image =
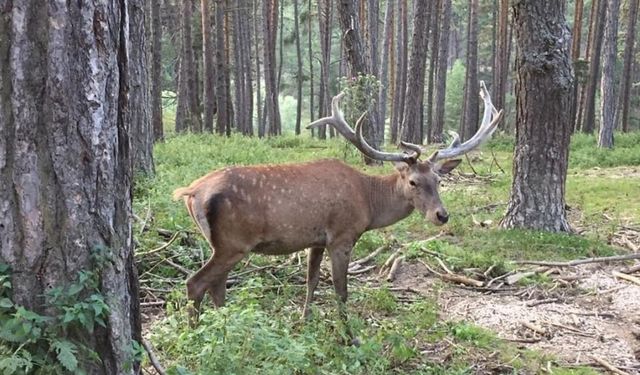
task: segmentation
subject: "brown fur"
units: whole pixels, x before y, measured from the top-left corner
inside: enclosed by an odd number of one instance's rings
[[[340,300],[345,302],[347,298],[347,269],[353,245],[365,231],[390,225],[406,217],[416,208],[434,223],[440,225],[448,219],[437,192],[438,178],[434,170],[442,169],[447,172],[455,167],[460,161],[450,161],[435,165],[425,162],[397,165],[397,172],[386,176],[368,176],[339,161],[332,159],[305,163],[224,168],[211,173],[195,181],[188,188],[179,188],[174,191],[174,200],[183,197],[190,215],[212,247],[214,256],[187,281],[187,294],[197,309],[205,292],[209,292],[216,306],[224,305],[226,280],[229,272],[241,259],[251,252],[266,254],[289,254],[309,247],[307,299],[304,308],[304,316],[308,313],[314,290],[318,283],[319,267],[324,249],[328,250],[331,261],[333,283]]]

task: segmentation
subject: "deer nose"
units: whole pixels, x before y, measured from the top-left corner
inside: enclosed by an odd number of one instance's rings
[[[449,216],[447,212],[445,211],[438,211],[436,214],[437,219],[443,224],[444,224],[448,222]]]

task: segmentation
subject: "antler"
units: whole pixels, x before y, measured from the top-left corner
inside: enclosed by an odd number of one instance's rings
[[[481,88],[480,95],[484,102],[484,113],[482,122],[478,130],[475,135],[461,145],[459,136],[456,132],[450,131],[449,133],[453,136],[453,140],[449,146],[445,149],[435,151],[428,159],[432,162],[440,160],[454,158],[458,156],[463,155],[476,148],[486,140],[488,140],[496,129],[503,116],[503,110],[498,111],[492,104],[491,98],[484,81],[480,81]]]
[[[366,156],[375,160],[386,161],[405,162],[411,164],[416,162],[420,155],[421,149],[419,146],[402,142],[401,145],[413,153],[390,153],[379,151],[370,146],[365,140],[362,134],[362,124],[368,112],[364,112],[356,122],[356,132],[351,128],[346,121],[342,112],[339,107],[339,103],[346,93],[343,92],[333,97],[331,106],[332,110],[331,116],[318,119],[307,126],[307,129],[314,127],[325,125],[331,125],[344,137]]]

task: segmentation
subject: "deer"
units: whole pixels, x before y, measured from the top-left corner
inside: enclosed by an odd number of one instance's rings
[[[212,249],[212,258],[186,281],[187,297],[192,302],[195,315],[199,315],[201,301],[207,291],[216,307],[224,306],[227,276],[236,264],[251,253],[274,255],[285,255],[308,249],[306,277],[307,288],[302,317],[308,317],[319,278],[321,263],[325,249],[329,254],[332,282],[341,307],[348,301],[347,275],[352,249],[363,233],[396,223],[417,211],[436,226],[446,224],[450,217],[438,193],[439,177],[451,171],[462,162],[458,157],[467,153],[491,137],[502,117],[503,111],[497,111],[482,81],[480,95],[484,101],[484,116],[477,132],[463,144],[454,132],[453,140],[447,148],[435,151],[426,160],[419,160],[424,150],[421,145],[401,141],[402,152],[393,153],[376,150],[365,141],[362,132],[362,123],[367,113],[363,113],[356,123],[354,131],[346,121],[339,105],[344,91],[332,99],[330,116],[318,119],[310,124],[307,128],[330,124],[366,157],[376,160],[393,162],[396,170],[391,174],[382,176],[365,174],[339,160],[323,160],[273,165],[233,166],[214,171],[192,182],[189,186],[176,189],[173,194],[175,200],[183,199],[190,216]]]

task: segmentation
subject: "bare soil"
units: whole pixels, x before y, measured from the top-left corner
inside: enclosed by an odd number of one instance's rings
[[[578,278],[575,282],[550,286],[533,286],[505,289],[508,291],[497,293],[488,293],[477,290],[456,287],[434,288],[434,283],[439,282],[422,264],[405,264],[400,271],[393,286],[401,288],[411,288],[426,296],[436,297],[439,303],[441,318],[446,320],[470,322],[495,332],[500,337],[526,347],[543,351],[555,356],[561,364],[595,364],[594,356],[601,358],[630,374],[640,374],[640,286],[612,277],[611,271],[621,269],[621,265],[592,264],[564,269],[561,275]],[[542,333],[537,333],[524,326],[524,321],[542,329]]]

